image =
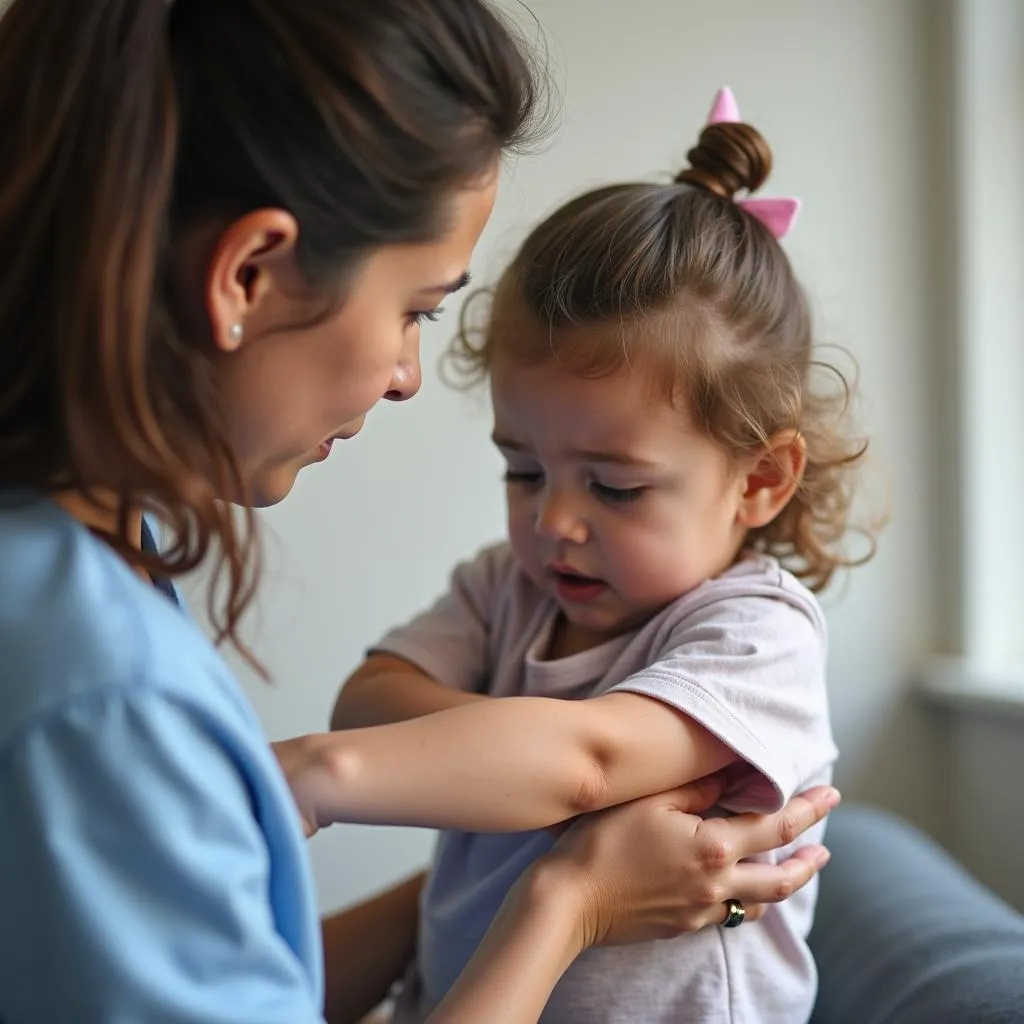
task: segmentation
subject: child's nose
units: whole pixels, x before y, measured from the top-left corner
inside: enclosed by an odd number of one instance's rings
[[[571,543],[582,544],[587,540],[588,532],[585,520],[576,510],[572,501],[565,495],[548,491],[539,498],[535,524],[536,534],[545,539],[555,541],[567,541]]]

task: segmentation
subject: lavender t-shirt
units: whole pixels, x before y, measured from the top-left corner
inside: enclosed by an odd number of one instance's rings
[[[731,746],[751,769],[723,801],[721,812],[776,810],[800,789],[830,781],[836,753],[829,724],[825,678],[826,628],[815,597],[772,558],[754,554],[677,600],[640,628],[583,653],[552,661],[544,659],[558,605],[536,588],[519,569],[507,543],[487,549],[454,571],[449,592],[427,611],[387,635],[373,648],[411,661],[440,682],[462,690],[501,696],[525,695],[583,699],[615,690],[645,694],[683,711]],[[637,1024],[641,1022],[720,1024],[800,1024],[809,1018],[816,991],[816,971],[806,943],[818,888],[813,882],[787,902],[771,907],[763,919],[729,931],[714,927],[674,940],[588,951],[573,964],[557,986],[542,1018],[543,1024]],[[494,835],[450,831],[441,835],[432,874],[423,894],[418,952],[396,1011],[395,1024],[422,1022],[451,986],[477,947],[513,882],[530,863],[550,848],[551,840],[544,831]],[[823,824],[804,833],[797,845],[822,841]],[[791,854],[792,847],[758,859],[776,863]],[[523,757],[530,757],[530,736],[523,736]]]

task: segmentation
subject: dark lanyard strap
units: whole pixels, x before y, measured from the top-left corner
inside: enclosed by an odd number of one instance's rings
[[[152,582],[157,589],[176,605],[180,604],[177,592],[170,580],[164,577],[153,577]],[[159,552],[148,523],[144,518],[142,524],[142,551],[148,554],[155,554]]]

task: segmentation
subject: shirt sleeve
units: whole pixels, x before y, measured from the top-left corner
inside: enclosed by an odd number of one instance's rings
[[[371,649],[370,653],[387,653],[411,662],[439,682],[464,692],[483,692],[489,673],[489,653],[492,628],[498,620],[498,609],[502,600],[507,598],[507,584],[512,567],[512,557],[507,545],[502,544],[484,550],[473,559],[457,566],[452,573],[448,591],[429,608],[405,624],[390,631]]]
[[[270,902],[271,862],[246,777],[210,724],[193,710],[153,691],[86,693],[33,723],[0,753],[0,957],[7,980],[0,988],[0,1020],[12,1024],[46,1021],[52,1024],[304,1024],[323,1020],[315,985],[276,928]]]
[[[722,804],[732,811],[770,812],[781,808],[799,787],[834,763],[836,752],[829,723],[825,677],[826,639],[820,611],[809,603],[781,594],[778,598],[757,594],[729,596],[706,603],[670,629],[657,660],[613,689],[643,694],[680,709],[732,748],[750,768],[731,785]]]

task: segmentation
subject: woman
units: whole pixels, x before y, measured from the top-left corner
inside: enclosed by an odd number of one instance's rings
[[[296,803],[308,830],[345,817],[345,790],[333,772],[346,737],[308,737],[278,746],[283,773],[229,670],[176,606],[168,580],[214,557],[221,576],[210,609],[229,642],[258,579],[251,511],[235,516],[224,499],[249,509],[283,499],[301,468],[326,458],[334,441],[354,434],[377,399],[406,400],[419,389],[418,323],[465,280],[471,252],[492,209],[500,154],[528,139],[536,106],[536,84],[525,56],[481,0],[78,0],[16,0],[0,20],[0,266],[0,814],[0,1021],[313,1022],[328,1018],[352,1021],[379,999],[406,959],[415,909],[415,881],[325,924],[322,941]],[[782,844],[820,819],[837,797],[825,790],[769,819],[706,823],[686,813],[714,802],[711,782],[601,815],[569,829],[550,858],[524,877],[436,1021],[535,1021],[559,973],[592,943],[633,941],[723,922],[726,896],[758,904],[808,882],[825,858],[822,850],[774,870],[737,860]],[[171,545],[156,555],[142,513],[160,515]]]

